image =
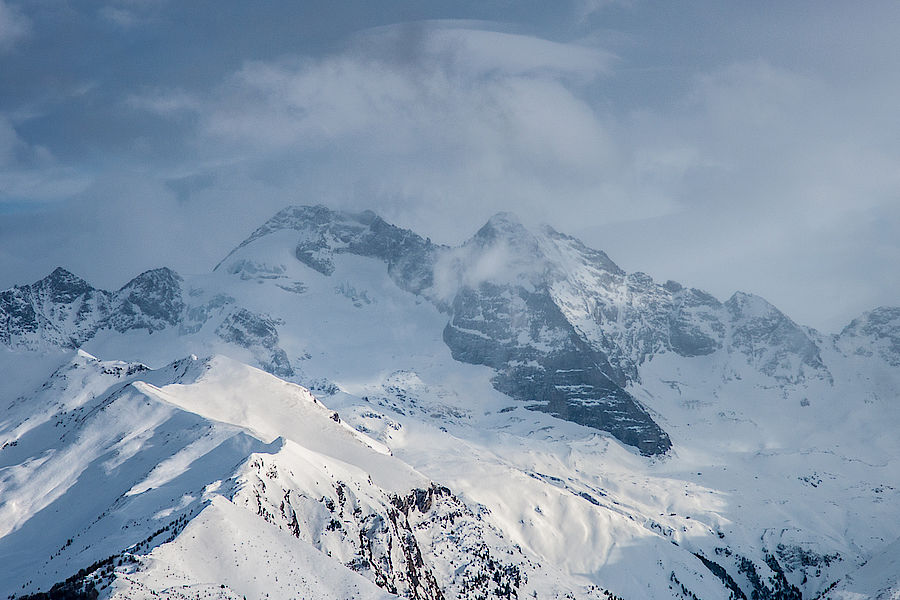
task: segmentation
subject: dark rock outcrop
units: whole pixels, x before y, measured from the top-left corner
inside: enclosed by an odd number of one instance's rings
[[[241,308],[230,314],[226,318],[216,329],[216,334],[223,340],[251,351],[264,370],[281,377],[289,377],[295,374],[285,351],[279,347],[279,337],[277,329],[277,323],[271,318],[253,313],[245,309]]]
[[[900,366],[900,307],[880,307],[867,312],[855,319],[841,332],[836,341],[839,347],[849,355],[867,357],[878,356],[888,364],[895,367]]]
[[[334,211],[323,206],[292,206],[282,210],[255,231],[228,256],[264,236],[280,230],[294,230],[300,234],[294,252],[298,260],[318,272],[329,276],[334,270],[334,256],[340,254],[350,254],[380,259],[387,264],[389,273],[396,283],[404,289],[417,293],[433,285],[433,267],[438,247],[411,231],[399,228],[386,222],[371,211],[356,213]],[[227,261],[227,256],[215,269]]]
[[[120,332],[136,329],[146,329],[150,331],[158,331],[177,324],[182,320],[185,307],[181,285],[183,278],[167,267],[147,271],[137,276],[115,293],[116,306],[108,321],[110,327]]]
[[[285,266],[229,257],[261,238],[277,232],[295,233],[293,255],[302,263],[325,277],[334,273],[338,256],[353,255],[382,261],[395,285],[428,300],[449,317],[442,336],[456,360],[494,368],[494,387],[536,410],[608,432],[645,454],[665,453],[672,445],[667,435],[627,390],[640,382],[642,366],[663,353],[695,358],[721,352],[730,369],[754,368],[780,385],[793,385],[811,378],[832,380],[821,355],[822,335],[798,325],[762,298],[738,292],[723,304],[708,293],[669,281],[661,285],[644,273],[626,273],[605,254],[548,227],[532,231],[507,212],[493,216],[469,241],[455,248],[433,244],[429,239],[391,224],[370,211],[355,213],[314,206],[293,206],[280,211],[250,235],[220,265],[227,273],[259,282],[284,279]],[[214,331],[221,339],[251,350],[261,366],[276,375],[291,376],[295,372],[278,342],[278,321],[240,308],[225,294],[194,305],[185,300],[180,276],[167,268],[144,272],[115,293],[96,289],[61,267],[40,282],[0,292],[0,343],[10,347],[39,348],[47,345],[76,348],[105,328],[120,332],[142,329],[152,332],[176,326],[181,334],[197,334],[211,318],[223,319]],[[891,366],[900,366],[900,309],[880,308],[863,315],[832,340],[841,353],[854,356],[879,356]],[[350,282],[335,287],[358,306],[371,301],[365,294],[358,295]],[[279,288],[301,294],[308,292],[302,282],[280,283]]]

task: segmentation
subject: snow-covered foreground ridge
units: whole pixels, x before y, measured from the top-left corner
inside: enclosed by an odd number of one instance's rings
[[[760,297],[738,293],[724,303],[699,290],[623,272],[607,256],[549,228],[527,230],[510,214],[498,214],[461,247],[441,246],[368,213],[342,213],[319,207],[289,207],[261,226],[207,275],[184,277],[168,269],[149,270],[115,292],[98,290],[62,268],[36,283],[0,293],[0,566],[0,594],[25,595],[55,587],[56,596],[100,592],[117,597],[378,598],[607,598],[889,598],[900,592],[896,549],[900,544],[900,407],[900,309],[878,308],[858,318],[836,336],[799,326]]]

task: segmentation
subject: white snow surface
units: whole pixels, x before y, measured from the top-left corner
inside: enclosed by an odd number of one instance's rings
[[[423,554],[424,567],[452,598],[473,597],[463,584],[475,552],[441,539],[483,542],[529,574],[521,591],[547,597],[605,598],[603,589],[625,598],[729,597],[729,591],[696,554],[721,564],[749,596],[749,581],[737,557],[752,560],[764,582],[775,577],[765,558],[774,555],[804,598],[900,598],[900,515],[900,372],[879,356],[846,355],[837,339],[821,337],[828,377],[815,375],[789,382],[762,373],[743,358],[725,350],[690,359],[662,350],[639,366],[639,380],[628,388],[672,438],[673,450],[665,457],[646,458],[602,432],[533,412],[493,389],[490,369],[455,362],[440,335],[448,318],[425,299],[397,288],[380,260],[338,254],[330,277],[303,266],[293,255],[298,233],[281,229],[238,249],[212,274],[185,278],[184,289],[192,307],[206,307],[194,331],[102,331],[79,351],[0,352],[3,374],[0,392],[0,595],[19,595],[44,590],[107,556],[129,557],[102,582],[105,598],[395,598],[376,570],[358,567],[368,515],[386,520],[394,499],[435,484],[447,487],[465,510],[453,529],[438,517],[456,502],[447,497],[427,514],[413,511],[406,518]],[[223,317],[238,306],[278,322],[279,343],[295,372],[285,381],[256,369],[260,350],[226,343],[214,333]],[[579,259],[580,249],[556,238],[540,238],[572,275],[553,292],[589,339],[608,335],[589,320],[583,297],[606,272]],[[394,592],[408,596],[414,584],[394,572]],[[404,539],[406,529],[386,528],[371,539]],[[406,564],[395,548],[385,564]],[[625,291],[611,302],[628,303]]]

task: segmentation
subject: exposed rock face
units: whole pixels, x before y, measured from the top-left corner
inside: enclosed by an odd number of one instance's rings
[[[602,349],[589,343],[561,308],[554,287],[569,281],[570,265],[564,259],[554,261],[548,243],[574,243],[582,264],[620,276],[622,272],[603,254],[586,248],[577,241],[546,229],[543,237],[532,234],[513,215],[502,213],[492,218],[476,235],[459,250],[453,265],[460,285],[451,306],[451,318],[442,335],[456,360],[490,366],[498,371],[493,383],[497,389],[528,404],[528,408],[608,432],[647,455],[664,453],[672,446],[668,436],[623,387],[628,379]]]
[[[493,381],[496,388],[516,399],[527,402],[529,408],[549,413],[557,417],[606,431],[647,455],[665,452],[671,445],[669,438],[627,392],[604,372],[610,370],[607,359],[583,341],[546,292],[531,292],[520,286],[498,286],[484,282],[478,289],[463,288],[454,301],[451,319],[444,331],[444,338],[456,360],[490,366],[498,371]]]
[[[45,278],[28,286],[18,286],[0,293],[0,341],[9,346],[34,349],[46,344],[75,349],[94,336],[101,329],[112,329],[122,332],[134,329],[160,330],[179,323],[183,317],[185,306],[182,300],[181,277],[169,269],[164,268],[148,271],[138,276],[116,292],[95,289],[82,279],[60,267]]]
[[[344,253],[381,259],[387,263],[390,276],[403,288],[417,293],[432,286],[433,264],[439,247],[411,231],[402,229],[388,223],[369,210],[358,214],[331,210],[322,206],[293,206],[282,210],[260,227],[234,250],[244,247],[264,236],[279,230],[295,230],[300,234],[294,253],[298,260],[318,272],[329,275],[334,271],[333,255]]]
[[[731,319],[731,347],[745,354],[760,371],[775,378],[790,381],[801,379],[811,370],[827,373],[817,346],[805,331],[764,299],[753,295],[737,292],[724,305]]]
[[[260,364],[266,371],[281,377],[289,377],[293,375],[294,371],[284,350],[278,346],[279,337],[275,321],[267,317],[255,314],[242,308],[230,314],[219,326],[216,330],[216,334],[225,341],[252,351]]]
[[[150,331],[158,331],[177,324],[182,320],[185,304],[182,298],[181,284],[183,279],[176,273],[167,267],[144,272],[128,283],[115,294],[116,306],[109,320],[109,326],[121,332],[133,329],[146,329]]]
[[[146,271],[115,292],[96,289],[85,281],[62,268],[57,268],[47,277],[29,286],[18,286],[0,293],[0,342],[9,347],[34,350],[48,346],[78,348],[102,330],[112,330],[122,333],[133,330],[159,331],[176,327],[180,335],[196,334],[215,315],[221,315],[234,299],[221,293],[203,304],[191,306],[186,303],[181,277],[167,267]],[[229,312],[215,330],[215,334],[223,340],[251,351],[261,367],[271,373],[283,377],[295,375],[285,350],[280,347],[276,320],[238,308]]]
[[[292,254],[303,264],[327,277],[334,273],[336,256],[348,254],[384,261],[389,276],[401,289],[418,294],[449,316],[442,337],[456,360],[494,368],[494,387],[536,410],[608,432],[647,455],[665,453],[671,446],[668,436],[627,390],[640,382],[641,366],[665,352],[688,358],[722,353],[721,364],[753,368],[782,385],[799,384],[809,379],[832,380],[821,354],[822,336],[800,326],[762,298],[739,292],[723,303],[707,293],[669,281],[661,285],[643,273],[625,273],[605,254],[546,226],[532,231],[507,212],[493,216],[467,243],[455,248],[437,245],[411,231],[391,225],[370,211],[351,213],[315,206],[294,206],[280,211],[245,240],[235,251],[275,232],[297,232]],[[76,348],[104,329],[157,331],[175,326],[184,335],[199,333],[212,318],[220,319],[212,330],[221,339],[250,350],[263,368],[279,376],[291,376],[295,372],[278,339],[278,320],[240,308],[228,293],[206,298],[205,303],[184,296],[181,277],[167,268],[142,273],[117,292],[98,290],[61,268],[43,280],[0,293],[0,343],[12,347],[38,348],[45,344]],[[878,355],[893,366],[900,365],[900,309],[879,308],[858,318],[832,341],[844,355]],[[309,293],[303,282],[287,281],[282,259],[269,265],[267,257],[252,257],[230,262],[226,271],[244,281],[277,280],[280,289],[299,294]],[[332,288],[359,306],[374,301],[350,281],[340,281]]]
[[[115,292],[96,289],[85,281],[62,268],[57,268],[48,277],[28,286],[18,286],[0,293],[0,343],[13,348],[35,350],[47,347],[78,348],[103,330],[112,330],[122,333],[133,330],[159,331],[176,326],[181,334],[195,334],[217,311],[234,302],[233,298],[220,295],[200,306],[188,306],[184,299],[181,276],[166,267],[144,272]],[[273,320],[240,309],[231,313],[215,332],[223,339],[252,351],[264,369],[282,377],[294,374],[285,352],[278,345],[278,334]]]
[[[543,237],[534,235],[509,213],[497,214],[459,249],[436,245],[412,232],[389,224],[369,211],[357,214],[334,211],[321,207],[291,207],[278,213],[238,247],[245,246],[270,233],[287,229],[299,232],[295,255],[300,262],[325,275],[334,273],[334,256],[347,253],[385,261],[389,275],[400,288],[423,296],[451,316],[443,335],[455,359],[496,369],[495,388],[529,404],[529,408],[609,432],[648,455],[666,452],[671,445],[668,437],[623,387],[629,378],[610,363],[608,355],[587,343],[557,305],[550,286],[566,276],[563,265],[548,258]],[[546,234],[578,247],[584,259],[600,270],[623,274],[606,255],[581,245],[578,241],[554,232]]]
[[[256,455],[246,469],[234,498],[235,503],[254,509],[260,517],[336,558],[389,593],[416,600],[473,599],[485,598],[488,589],[493,597],[509,599],[527,596],[529,575],[536,579],[536,565],[524,555],[521,548],[505,539],[502,533],[488,523],[481,508],[471,509],[446,487],[434,484],[400,495],[363,487],[339,480],[331,480],[331,489],[318,496],[297,487],[283,473],[287,470],[267,455]],[[610,597],[599,588],[585,593],[586,598]]]
[[[0,293],[0,341],[9,347],[34,348],[46,343],[69,348],[76,347],[82,342],[92,336],[99,319],[105,318],[110,310],[109,294],[95,290],[86,282],[62,268],[58,268],[45,278],[28,286],[18,286]]]
[[[837,338],[837,344],[846,354],[867,357],[877,356],[893,367],[900,366],[900,307],[879,307],[862,315],[850,323],[840,334]]]
[[[669,343],[672,350],[683,356],[699,356],[711,354],[722,347],[726,326],[721,317],[722,304],[711,295],[700,290],[682,288],[679,284],[669,281],[664,286],[672,295],[672,309],[669,315]]]

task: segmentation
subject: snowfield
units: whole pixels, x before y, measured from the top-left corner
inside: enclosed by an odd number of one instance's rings
[[[459,249],[433,245],[370,214],[335,213],[321,207],[294,207],[276,215],[208,274],[188,277],[157,269],[116,292],[104,292],[60,269],[37,284],[0,293],[0,475],[0,595],[23,596],[56,587],[78,595],[96,589],[103,598],[703,598],[900,598],[900,401],[900,310],[880,308],[860,317],[839,335],[825,335],[796,324],[760,297],[740,293],[723,303],[702,292],[623,272],[605,255],[553,230],[527,231],[510,215],[499,215]]]

